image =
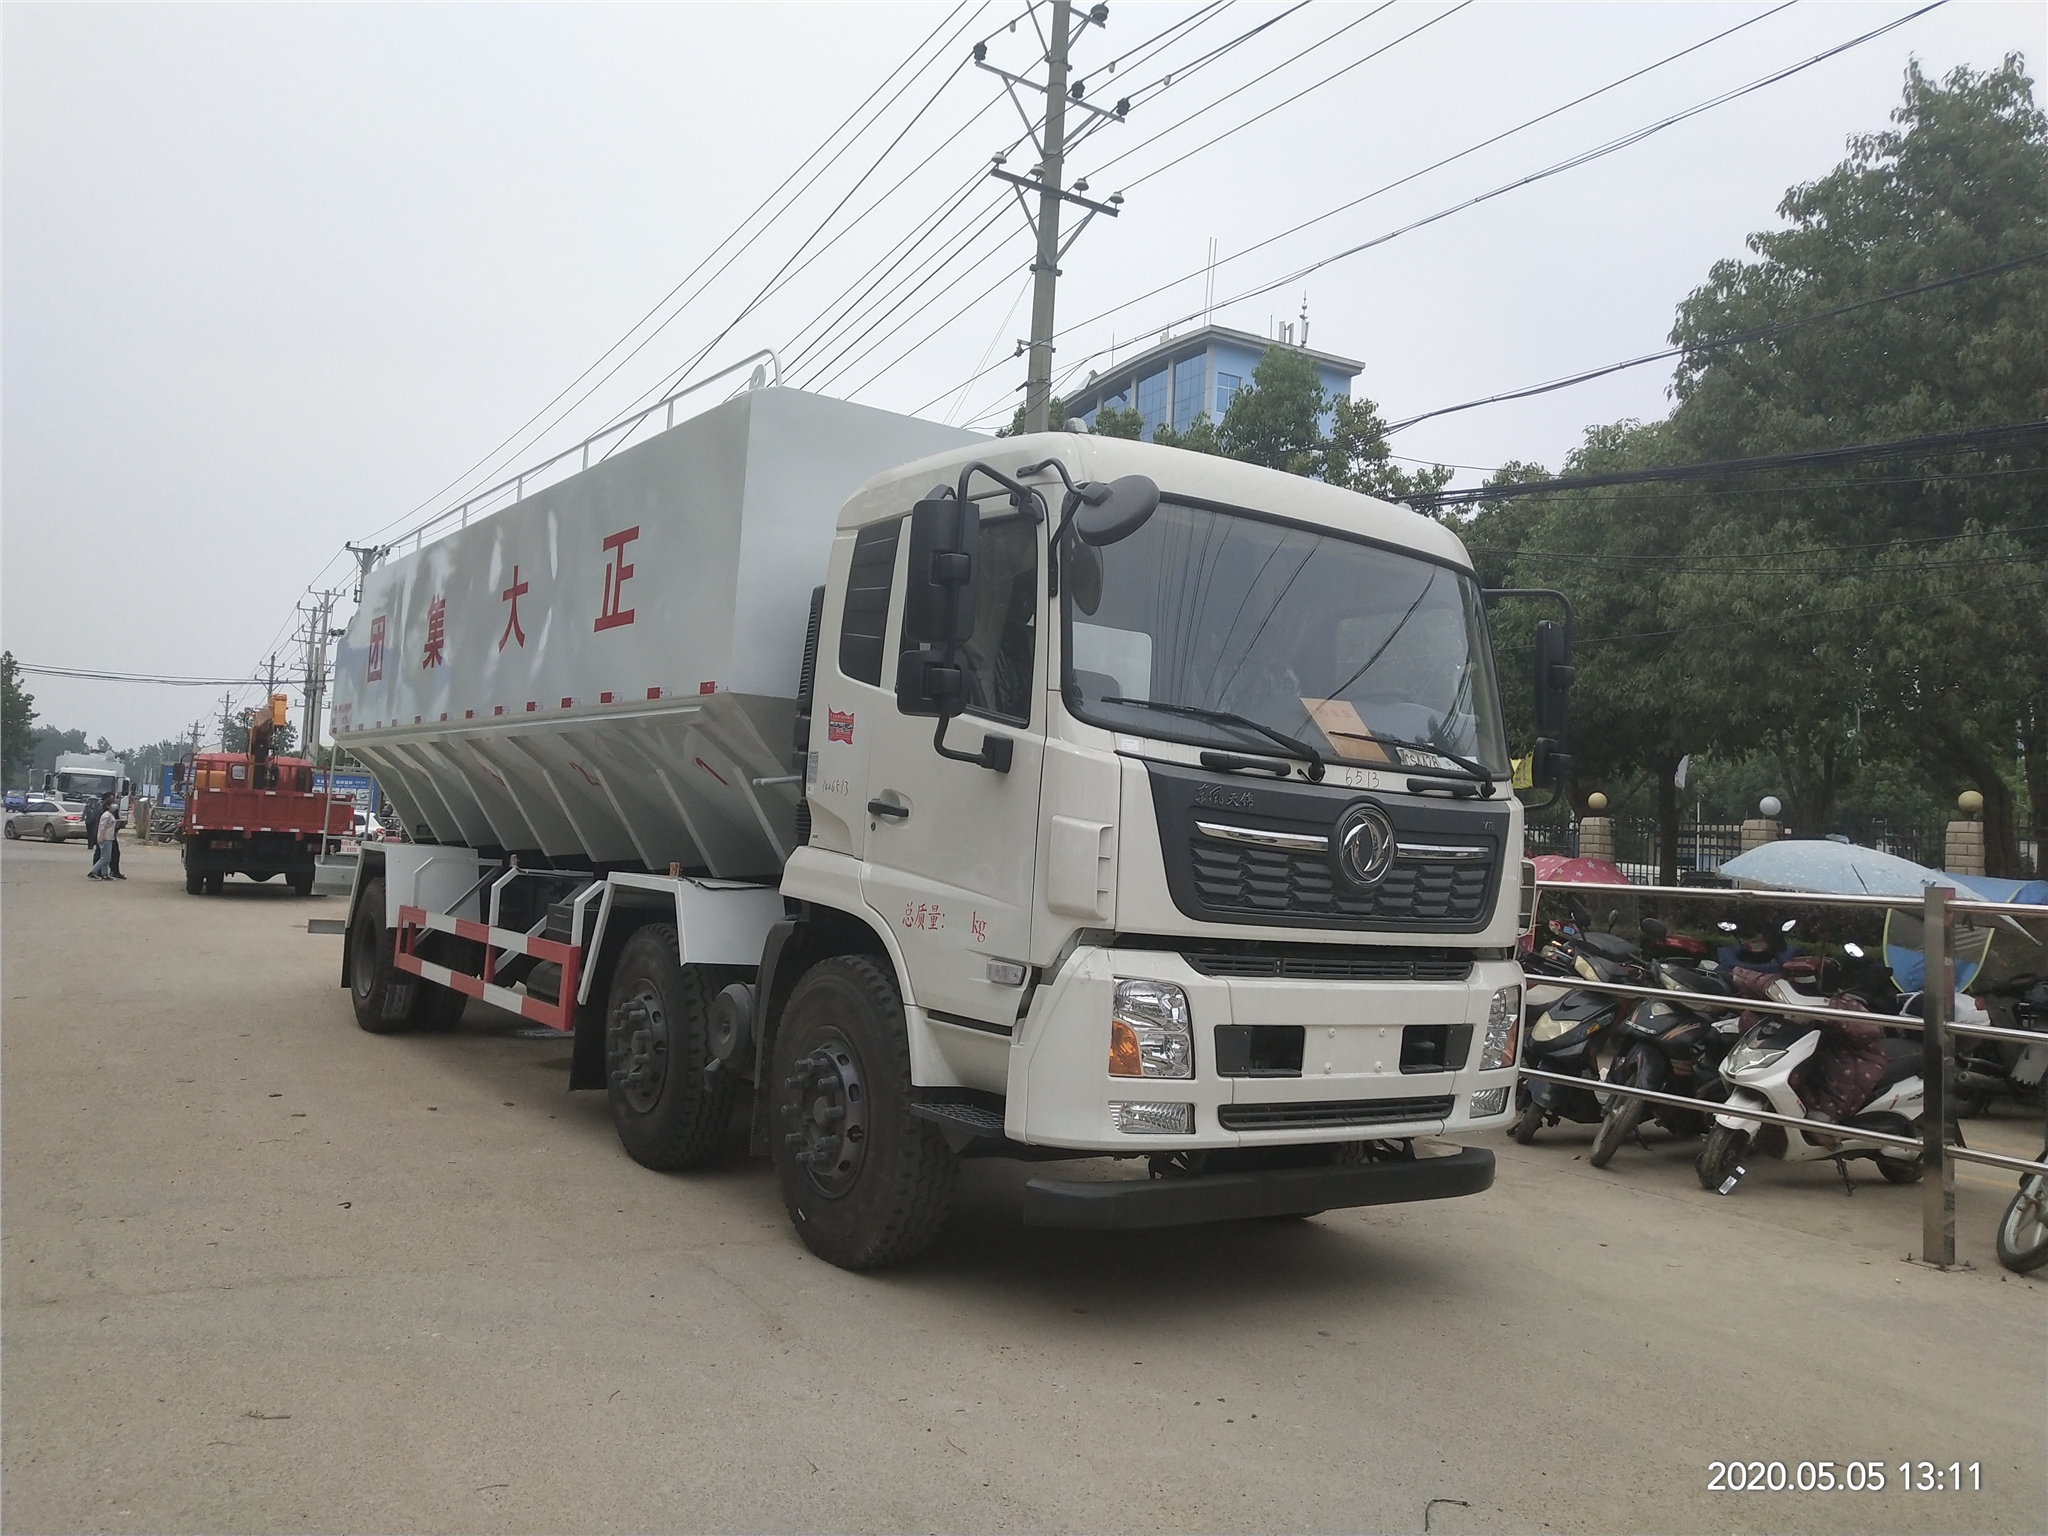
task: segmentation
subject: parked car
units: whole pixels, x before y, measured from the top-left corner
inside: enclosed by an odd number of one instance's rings
[[[62,801],[44,796],[29,796],[22,811],[7,813],[4,830],[6,838],[41,837],[50,842],[60,842],[70,838],[85,839],[88,833],[84,823],[84,803],[77,801]]]
[[[29,791],[22,789],[10,789],[5,791],[4,798],[4,806],[6,811],[11,812],[25,809]]]

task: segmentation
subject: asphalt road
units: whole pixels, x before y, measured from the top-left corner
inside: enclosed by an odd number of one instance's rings
[[[357,1031],[338,983],[339,941],[304,929],[342,904],[233,880],[217,899],[184,896],[174,852],[129,848],[125,885],[87,883],[83,850],[8,843],[0,860],[1,1091],[0,1522],[8,1530],[1302,1530],[2039,1531],[2047,1527],[2048,1286],[1998,1269],[1990,1238],[2012,1184],[1988,1171],[1959,1174],[1960,1271],[1916,1265],[1920,1191],[1868,1180],[1848,1199],[1828,1169],[1765,1163],[1727,1200],[1699,1191],[1678,1145],[1626,1150],[1605,1173],[1584,1164],[1585,1132],[1549,1131],[1527,1150],[1500,1139],[1497,1185],[1463,1201],[1151,1235],[1046,1234],[1018,1224],[1022,1168],[970,1164],[951,1228],[916,1265],[857,1277],[811,1259],[787,1227],[769,1170],[738,1155],[708,1173],[660,1177],[623,1156],[599,1095],[565,1093],[567,1047],[481,1006],[456,1035],[373,1037]],[[1710,1493],[1712,1461],[1883,1462],[1886,1492]],[[1898,1462],[1979,1465],[1980,1491],[1900,1491]],[[2033,1153],[2039,1126],[2015,1118],[1968,1123],[1975,1143]]]

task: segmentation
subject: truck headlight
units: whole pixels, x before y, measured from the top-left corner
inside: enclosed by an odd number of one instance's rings
[[[1478,1065],[1479,1071],[1494,1070],[1513,1064],[1516,1058],[1518,1027],[1521,1015],[1521,987],[1512,985],[1497,989],[1492,996],[1486,1031]]]
[[[1109,1075],[1117,1077],[1190,1078],[1194,1076],[1191,1016],[1187,996],[1179,986],[1154,980],[1117,978],[1110,1031]]]

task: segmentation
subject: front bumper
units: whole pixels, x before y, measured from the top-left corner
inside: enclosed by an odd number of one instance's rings
[[[1024,1220],[1026,1225],[1103,1230],[1132,1230],[1253,1218],[1311,1214],[1327,1210],[1455,1197],[1481,1192],[1494,1182],[1494,1156],[1488,1149],[1467,1148],[1451,1155],[1400,1162],[1227,1173],[1191,1177],[1097,1182],[1036,1178],[1025,1186]]]
[[[1013,1142],[1099,1153],[1145,1154],[1195,1148],[1252,1147],[1461,1135],[1502,1127],[1512,1118],[1515,1065],[1480,1072],[1476,1067],[1494,990],[1522,982],[1514,961],[1475,961],[1467,978],[1456,982],[1249,979],[1202,974],[1177,951],[1091,948],[1078,950],[1039,993],[1011,1043],[1004,1131]],[[1178,984],[1188,997],[1194,1035],[1195,1076],[1185,1079],[1111,1077],[1108,1073],[1109,1024],[1118,977],[1139,977]],[[1225,1076],[1218,1071],[1217,1026],[1294,1025],[1304,1030],[1299,1073]],[[1413,1025],[1469,1027],[1470,1045],[1462,1066],[1452,1070],[1402,1070],[1403,1030]],[[1113,1104],[1135,1102],[1193,1105],[1191,1134],[1132,1133],[1118,1129]],[[1473,1114],[1478,1095],[1497,1097],[1500,1108]]]

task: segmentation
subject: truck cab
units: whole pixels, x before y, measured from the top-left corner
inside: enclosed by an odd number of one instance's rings
[[[903,994],[915,1082],[1001,1113],[1004,1136],[1020,1144],[1156,1157],[1335,1140],[1410,1141],[1504,1124],[1514,1079],[1521,829],[1479,586],[1457,537],[1419,514],[1291,475],[1140,443],[1062,432],[926,461],[867,485],[842,512],[821,613],[804,769],[810,829],[780,883],[786,898],[865,914],[884,934]],[[1068,487],[1149,486],[1150,512],[1132,505],[1097,543],[1096,506]],[[949,588],[931,578],[935,540],[968,555],[969,579]],[[939,714],[924,678],[941,669],[958,713]],[[944,531],[972,506],[968,534]]]

